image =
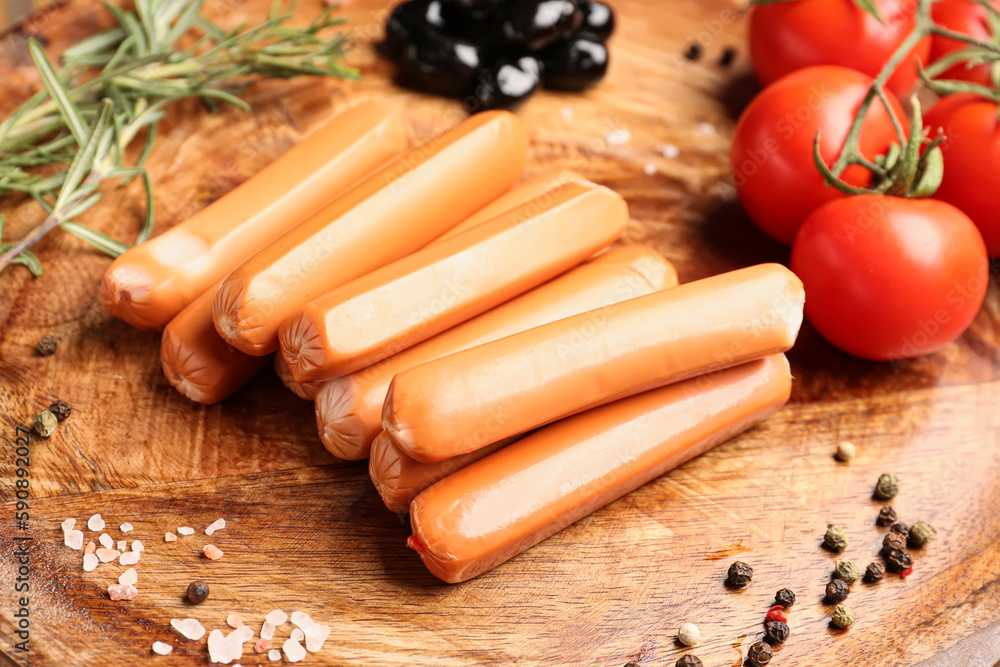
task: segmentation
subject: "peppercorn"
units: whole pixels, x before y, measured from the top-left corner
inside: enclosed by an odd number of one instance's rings
[[[911,547],[920,548],[936,536],[936,530],[926,522],[918,521],[910,527],[908,538],[908,543]]]
[[[44,335],[37,343],[35,347],[35,355],[41,357],[45,357],[53,355],[57,350],[58,344],[55,338],[50,335]]]
[[[740,561],[736,561],[729,567],[727,577],[726,584],[731,587],[736,588],[744,588],[751,582],[753,574],[753,568],[745,562]]]
[[[912,564],[912,560],[910,554],[904,549],[883,549],[883,555],[887,569],[893,572],[900,572],[909,568]]]
[[[894,498],[898,493],[898,480],[893,474],[887,473],[880,476],[876,485],[875,492],[875,497],[879,499],[886,500]]]
[[[848,537],[846,533],[840,526],[833,524],[828,524],[827,530],[824,536],[824,545],[829,549],[836,551],[840,551],[847,547],[848,543]]]
[[[904,538],[908,537],[909,532],[909,528],[906,523],[900,522],[895,522],[890,528],[890,532],[902,534]]]
[[[881,509],[875,524],[883,527],[891,525],[897,521],[897,513],[891,505],[886,505]]]
[[[720,66],[725,67],[729,67],[735,60],[737,55],[737,51],[734,47],[730,46],[724,49],[719,61]]]
[[[693,655],[684,655],[679,658],[675,664],[675,667],[703,667],[703,662],[697,657]]]
[[[789,626],[785,622],[779,621],[772,621],[765,624],[765,640],[772,644],[779,644],[783,643],[788,639],[790,632]]]
[[[55,415],[49,411],[44,411],[37,414],[34,420],[34,429],[42,438],[49,438],[53,433],[57,427],[58,421]]]
[[[190,602],[197,604],[204,602],[209,596],[209,586],[205,583],[201,581],[195,581],[190,583],[187,590],[187,597]]]
[[[883,550],[903,549],[905,548],[907,539],[905,535],[895,532],[890,532],[885,535],[883,542]]]
[[[53,403],[49,406],[48,410],[54,414],[59,422],[62,422],[70,416],[72,409],[70,405],[64,401],[60,400]]]
[[[848,462],[856,457],[856,448],[854,444],[848,441],[844,441],[838,444],[837,450],[835,455],[837,459],[843,462]]]
[[[846,582],[840,579],[834,579],[827,584],[826,589],[826,597],[828,602],[832,604],[840,603],[847,598],[850,592],[850,588]]]
[[[877,582],[884,578],[885,574],[885,568],[881,563],[873,562],[867,566],[864,578],[865,582],[873,583]]]
[[[854,563],[848,560],[838,560],[835,566],[835,576],[842,580],[849,585],[853,585],[861,576],[860,568]]]
[[[854,613],[850,608],[843,605],[838,605],[834,610],[831,619],[834,624],[841,629],[845,629],[851,626],[854,621]]]
[[[775,603],[787,608],[791,606],[795,603],[796,596],[794,592],[787,588],[782,588],[775,595]]]
[[[678,634],[678,640],[686,646],[694,646],[700,639],[700,630],[694,623],[684,623],[679,627]]]
[[[686,59],[694,61],[698,60],[701,56],[703,50],[701,45],[697,42],[692,42],[689,46],[684,55]]]
[[[770,662],[773,656],[772,648],[766,643],[762,641],[758,641],[751,645],[747,653],[747,662],[753,667],[762,667]]]

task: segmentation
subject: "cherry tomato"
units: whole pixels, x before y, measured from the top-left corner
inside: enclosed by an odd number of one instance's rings
[[[961,33],[988,42],[992,40],[988,22],[988,9],[971,0],[942,0],[932,5],[932,17],[935,23],[954,32]],[[970,68],[961,63],[945,71],[939,78],[965,80],[987,85],[991,82],[989,65],[980,65]],[[933,35],[929,60],[933,63],[948,53],[968,46],[960,41]],[[1000,10],[1000,0],[992,0],[991,4]]]
[[[969,217],[948,203],[928,199],[911,200],[878,195],[862,195],[833,201],[817,209],[802,226],[792,250],[791,267],[803,282],[806,294],[805,315],[827,340],[852,355],[880,361],[914,357],[936,351],[961,335],[973,320],[983,302],[989,279],[989,264],[983,240]]]
[[[759,79],[765,86],[794,70],[816,65],[840,65],[872,76],[876,77],[896,49],[913,30],[917,0],[874,0],[884,23],[862,9],[852,0],[798,0],[755,5],[750,20],[750,47],[754,68]],[[887,87],[902,99],[913,90],[918,78],[916,60],[927,64],[932,40],[926,38],[920,41],[889,79]]]
[[[997,103],[974,95],[964,94],[946,97],[934,105],[924,117],[933,137],[939,127],[948,137],[942,147],[945,169],[942,183],[934,198],[950,203],[968,215],[979,228],[991,256],[1000,257],[1000,141],[1000,107]]]
[[[814,163],[813,146],[817,130],[821,131],[821,155],[830,165],[839,155],[853,119],[872,81],[868,76],[846,68],[831,66],[818,66],[797,71],[779,80],[760,93],[743,112],[735,129],[731,154],[734,184],[751,218],[768,234],[780,242],[790,245],[805,218],[823,203],[844,196],[826,183]],[[877,101],[869,108],[860,137],[860,152],[870,159],[885,152],[897,139],[889,115]],[[866,186],[871,182],[871,172],[856,166],[843,171],[842,178],[853,185]],[[902,109],[892,94],[886,92],[905,131],[906,123]]]

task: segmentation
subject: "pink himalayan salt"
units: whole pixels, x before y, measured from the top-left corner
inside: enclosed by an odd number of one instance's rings
[[[138,592],[135,586],[124,584],[112,584],[108,586],[108,590],[111,600],[132,600],[137,596]]]

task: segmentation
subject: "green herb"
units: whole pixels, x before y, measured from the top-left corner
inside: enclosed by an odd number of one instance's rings
[[[296,0],[284,7],[276,0],[267,19],[258,25],[225,30],[201,16],[202,0],[136,0],[132,13],[104,2],[118,25],[79,42],[64,52],[60,71],[55,69],[36,40],[29,40],[29,51],[45,86],[0,123],[0,195],[12,192],[28,193],[47,211],[48,217],[19,242],[0,245],[0,270],[12,263],[24,264],[37,276],[42,266],[28,248],[58,226],[114,257],[129,247],[73,220],[101,200],[100,183],[116,179],[121,186],[140,176],[146,189],[147,214],[134,242],[140,243],[149,238],[154,221],[153,192],[144,164],[154,141],[156,125],[170,104],[186,98],[199,98],[211,105],[217,100],[249,110],[249,106],[236,95],[256,80],[307,75],[357,77],[357,71],[342,64],[346,47],[344,34],[327,32],[345,20],[333,17],[336,7],[326,7],[307,26],[289,26]],[[125,153],[141,135],[145,144],[134,165],[125,165]]]

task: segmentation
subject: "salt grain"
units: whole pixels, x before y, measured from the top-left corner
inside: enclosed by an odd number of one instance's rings
[[[187,526],[183,526],[178,528],[177,532],[181,535],[190,535],[195,532],[193,528]]]
[[[268,659],[271,661],[279,661],[281,658],[281,652],[277,649],[272,649],[268,651]]]
[[[296,639],[288,639],[283,643],[282,648],[289,662],[298,662],[306,657],[306,650]]]
[[[101,549],[96,549],[95,553],[99,560],[104,563],[112,561],[116,559],[120,556],[120,552],[116,550],[100,548]]]
[[[121,524],[120,529],[124,534],[133,530],[133,528],[132,524],[126,522],[126,523]]]
[[[172,619],[170,625],[179,633],[186,638],[192,640],[196,641],[200,639],[204,636],[206,631],[202,624],[195,619],[191,618],[185,619]]]
[[[560,114],[563,119],[568,122],[574,119],[575,114],[575,110],[571,107],[565,106],[560,109]]]
[[[139,562],[141,554],[141,552],[131,551],[122,553],[119,559],[120,564],[125,565],[133,565]]]
[[[118,580],[120,584],[127,585],[134,585],[137,581],[137,571],[133,568],[129,568],[121,574]]]
[[[323,645],[329,636],[331,631],[330,627],[326,625],[315,624],[305,631],[306,637],[306,647],[309,652],[316,652],[322,649]]]
[[[297,628],[292,631],[291,636],[291,640],[298,642],[305,638],[304,632],[301,629]]]
[[[255,652],[260,653],[264,653],[270,649],[270,640],[262,638],[255,643],[254,648]]]
[[[96,550],[96,544],[92,541],[88,541],[86,546],[84,549],[84,554],[93,554]]]
[[[88,521],[88,528],[93,531],[99,531],[105,529],[105,522],[100,514],[93,514]]]
[[[217,663],[228,664],[233,661],[231,643],[226,641],[225,637],[221,631],[217,629],[213,629],[209,634],[207,643],[208,645],[209,656],[212,663]]]
[[[239,615],[234,613],[232,613],[227,616],[226,621],[228,625],[233,628],[238,628],[243,625],[244,625]]]
[[[628,129],[622,128],[616,128],[605,133],[605,141],[611,146],[622,146],[628,144],[631,139],[631,133]]]
[[[177,536],[170,532],[166,532],[168,533],[165,533],[165,538],[164,538],[166,542],[172,542],[178,540]]]
[[[288,619],[287,614],[279,609],[277,609],[272,611],[265,616],[265,620],[274,626],[279,627],[285,623]]]
[[[315,621],[307,614],[301,611],[294,611],[291,616],[291,622],[295,625],[303,630],[306,630],[314,625]]]
[[[84,535],[82,531],[73,529],[65,531],[64,536],[64,544],[74,550],[80,550],[83,546]]]
[[[212,535],[213,533],[226,527],[226,522],[224,518],[219,518],[205,529],[205,535]]]
[[[219,549],[213,545],[209,544],[203,547],[203,552],[206,557],[212,560],[217,560],[223,557],[224,553]]]
[[[269,640],[273,638],[276,627],[273,623],[265,620],[262,626],[261,632],[260,634],[261,638]]]
[[[712,135],[716,134],[716,130],[715,126],[707,122],[703,122],[698,125],[700,131],[704,134],[708,135]]]
[[[152,651],[159,655],[168,655],[174,648],[170,645],[160,641],[155,641],[152,646]]]
[[[669,160],[675,159],[679,156],[680,150],[676,145],[670,144],[662,144],[657,147],[658,152],[665,158]]]
[[[657,166],[651,163],[647,163],[643,168],[644,174],[651,176],[657,173]]]
[[[101,545],[106,549],[110,549],[114,548],[114,540],[106,533],[102,533],[98,540]]]
[[[62,531],[66,532],[75,528],[76,520],[75,518],[70,518],[61,523]]]
[[[99,558],[94,554],[90,553],[84,555],[83,560],[83,567],[84,571],[88,572],[92,571],[96,569],[99,563]]]
[[[137,596],[138,592],[135,586],[123,584],[110,584],[108,588],[110,599],[116,601],[123,600],[128,601],[133,599]]]
[[[132,544],[132,551],[136,552],[140,552],[144,551],[144,547],[143,543],[139,540],[134,540]]]
[[[116,548],[120,551],[126,551],[127,549],[127,541],[125,540],[118,540]]]

